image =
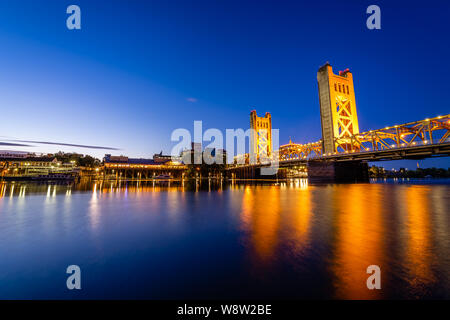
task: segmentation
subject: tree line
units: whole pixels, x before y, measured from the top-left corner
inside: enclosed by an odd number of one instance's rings
[[[403,168],[398,169],[400,170],[386,170],[382,167],[378,167],[374,165],[369,168],[369,174],[371,178],[450,178],[450,168],[447,169],[443,168],[418,168],[415,170],[410,170]]]

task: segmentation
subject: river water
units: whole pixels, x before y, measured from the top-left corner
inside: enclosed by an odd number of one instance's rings
[[[29,183],[0,183],[0,299],[49,299],[140,298],[152,299],[273,298],[364,299],[411,298],[450,298],[450,184],[448,180],[408,181],[382,181],[364,184],[309,185],[305,179],[273,184],[229,184],[208,182],[179,184],[164,182],[82,182],[75,185],[53,185]],[[68,265],[78,265],[81,270],[81,290],[68,290],[66,285]],[[368,290],[366,283],[369,265],[378,265],[381,271],[381,290]]]

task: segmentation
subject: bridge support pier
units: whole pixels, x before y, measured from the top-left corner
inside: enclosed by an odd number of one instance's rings
[[[339,183],[369,182],[368,164],[366,162],[358,161],[333,162],[329,161],[309,161],[307,165],[308,177],[308,182]]]
[[[286,168],[279,168],[276,174],[270,175],[261,175],[261,167],[257,167],[247,166],[249,167],[237,168],[233,169],[233,171],[229,171],[227,175],[229,178],[236,179],[248,179],[267,180],[282,179],[286,178],[287,174]]]

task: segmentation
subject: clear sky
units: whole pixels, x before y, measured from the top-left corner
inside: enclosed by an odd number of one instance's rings
[[[51,145],[21,146],[0,148],[39,152],[72,151],[91,154],[101,158],[105,153],[124,154],[135,157],[150,157],[156,152],[169,153],[173,145],[170,141],[171,132],[178,127],[193,130],[193,120],[203,120],[203,128],[249,128],[249,112],[255,108],[261,116],[267,111],[272,113],[273,128],[280,128],[280,144],[287,143],[289,138],[301,144],[321,139],[320,118],[316,73],[319,66],[329,60],[336,72],[348,67],[353,72],[360,129],[364,131],[450,113],[449,95],[450,87],[450,44],[450,2],[443,0],[413,1],[364,1],[356,0],[326,1],[164,0],[152,1],[130,0],[86,1],[0,0],[0,140],[14,139],[115,147],[117,151]],[[66,7],[72,3],[81,7],[81,30],[67,30],[66,25]],[[367,30],[366,25],[366,7],[375,3],[381,7],[381,30]],[[450,167],[449,157],[437,160],[420,162],[422,166]],[[393,165],[413,168],[417,164],[402,161]]]

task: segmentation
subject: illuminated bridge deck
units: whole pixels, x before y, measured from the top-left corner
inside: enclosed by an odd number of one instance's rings
[[[308,161],[322,160],[327,161],[381,161],[393,160],[410,159],[421,159],[435,157],[450,156],[450,141],[445,143],[428,145],[418,145],[407,147],[402,147],[383,150],[340,153],[329,155],[325,155],[316,157],[312,157],[308,159],[296,159],[282,160],[279,162],[281,166],[288,165],[294,163],[305,163]]]

